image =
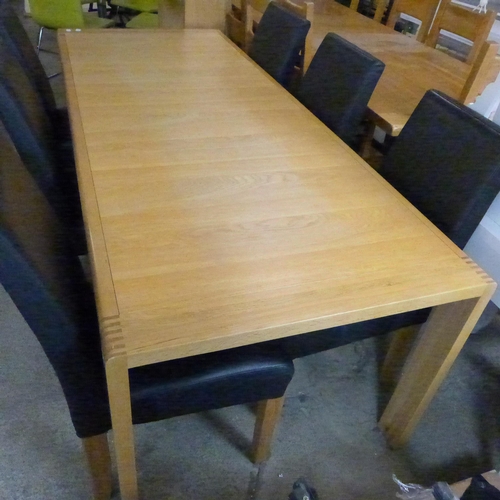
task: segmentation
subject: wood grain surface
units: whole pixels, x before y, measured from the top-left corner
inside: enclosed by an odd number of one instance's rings
[[[447,372],[496,286],[480,269],[326,127],[219,32],[208,30],[92,30],[59,33],[79,182],[95,286],[114,435],[114,446],[122,500],[138,500],[128,368],[244,345],[430,306],[437,306],[413,351],[380,423],[392,444],[404,444]]]
[[[435,49],[428,47],[411,37],[404,35],[351,10],[332,0],[322,0],[315,4],[314,22],[309,33],[305,65],[307,66],[327,33],[334,32],[375,56],[385,63],[385,69],[369,103],[369,107],[377,124],[390,135],[398,135],[411,114],[427,90],[438,89],[453,97],[458,99],[472,67]],[[478,96],[472,96],[472,101]]]
[[[488,285],[462,258],[462,253],[311,114],[216,31],[127,32],[62,32],[60,36],[82,193],[101,319],[103,323],[105,354],[125,353],[130,367],[227,348],[479,296]]]

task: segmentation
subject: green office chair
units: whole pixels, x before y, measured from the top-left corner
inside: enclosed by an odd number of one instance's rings
[[[158,14],[151,13],[147,12],[143,12],[138,15],[134,17],[128,22],[126,24],[126,28],[141,29],[153,29],[159,27],[159,19]]]
[[[121,25],[126,27],[141,28],[151,28],[158,27],[157,17],[158,7],[158,0],[108,0],[112,8],[116,9]],[[137,21],[134,21],[135,17],[139,17],[142,16]],[[143,17],[141,14],[148,14],[147,16]],[[129,24],[132,20],[132,24],[130,27]],[[155,24],[155,16],[156,18],[156,27]],[[139,13],[141,13],[137,16],[135,15]]]
[[[110,4],[121,8],[128,9],[141,12],[156,13],[158,12],[158,0],[111,0]]]
[[[81,0],[29,0],[30,9],[33,20],[40,25],[37,48],[39,54],[44,28],[55,29],[75,29],[98,28],[106,28],[114,24],[114,20],[100,18],[93,14],[88,12],[83,12]]]

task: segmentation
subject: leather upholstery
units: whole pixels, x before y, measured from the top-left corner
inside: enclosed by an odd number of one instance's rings
[[[55,109],[56,105],[54,96],[48,79],[39,59],[29,38],[20,21],[12,8],[6,0],[0,0],[0,36],[10,52],[20,63],[40,95],[47,110]]]
[[[17,60],[7,51],[2,39],[0,41],[0,118],[10,135],[24,162],[41,187],[46,193],[50,193],[56,182],[56,173],[53,165],[55,160],[53,152],[50,147],[44,147],[51,144],[53,140],[52,126],[43,106],[40,97],[32,86],[28,77]]]
[[[83,284],[81,279],[68,280],[67,293],[75,307],[72,311],[54,296],[16,244],[13,237],[0,226],[0,281],[37,337],[54,369],[63,389],[77,435],[83,438],[107,432],[111,427],[106,385],[95,310],[90,290]],[[250,346],[132,369],[130,373],[133,419],[134,423],[143,423],[210,409],[280,397],[283,395],[293,375],[293,363],[287,358],[263,347]]]
[[[428,91],[414,112],[382,163],[379,173],[450,238],[454,243],[463,248],[500,190],[500,127],[467,107],[437,91]],[[389,332],[410,325],[422,323],[426,320],[430,309],[411,312],[296,336],[271,342],[271,346],[294,358],[305,356]]]
[[[438,91],[428,91],[412,115],[383,162],[379,173],[387,180],[456,244],[463,248],[500,190],[500,127],[467,107]]]
[[[0,0],[0,37],[11,55],[16,58],[19,63],[28,77],[33,87],[42,101],[46,111],[49,116],[58,139],[65,140],[70,140],[71,138],[68,113],[66,108],[57,108],[54,95],[49,80],[41,63],[29,38],[17,15],[6,0]]]
[[[88,437],[109,431],[111,425],[95,304],[91,288],[85,280],[77,257],[68,249],[64,233],[39,189],[27,172],[22,176],[24,167],[4,131],[0,130],[0,147],[2,154],[0,161],[0,281],[37,337],[54,369],[64,392],[76,432],[79,437]],[[137,368],[130,370],[133,423],[142,423],[199,411],[281,397],[293,375],[293,363],[286,357],[264,346],[250,346]],[[42,223],[35,215],[47,211]]]
[[[300,51],[304,46],[306,37],[311,23],[288,10],[275,2],[271,2],[264,13],[255,33],[249,52],[249,56],[284,87],[288,87],[293,76],[295,64],[300,58]]]
[[[356,146],[361,124],[365,115],[368,103],[382,73],[385,67],[384,63],[341,37],[333,33],[329,33],[325,38],[316,52],[306,73],[301,82],[297,98],[337,135],[352,148]]]
[[[11,53],[0,36],[0,119],[10,136],[22,160],[70,231],[69,235],[75,246],[77,253],[85,253],[86,248],[73,153],[71,143],[59,140],[58,135],[54,129],[51,118],[47,113],[40,95],[35,89],[20,63]]]

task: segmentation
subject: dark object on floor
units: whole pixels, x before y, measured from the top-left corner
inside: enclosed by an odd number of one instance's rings
[[[461,500],[500,500],[500,491],[489,483],[482,475],[472,477],[471,483],[461,498]]]
[[[316,490],[309,485],[305,479],[301,478],[296,481],[293,485],[293,491],[289,496],[289,500],[319,500]]]
[[[435,500],[456,500],[457,497],[455,496],[448,483],[444,482],[439,482],[434,484],[432,488],[432,492]]]

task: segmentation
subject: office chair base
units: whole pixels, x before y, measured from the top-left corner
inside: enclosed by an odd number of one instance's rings
[[[43,29],[42,25],[39,29],[38,37],[37,48],[36,46],[37,55],[39,55],[41,45],[43,34],[44,27]]]

